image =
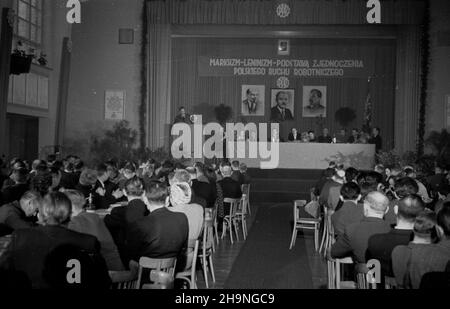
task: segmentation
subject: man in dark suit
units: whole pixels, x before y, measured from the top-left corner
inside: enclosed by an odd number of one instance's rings
[[[24,228],[28,228],[34,226],[35,216],[38,211],[41,201],[41,195],[37,192],[31,191],[27,191],[22,197],[19,201],[15,201],[9,204],[0,207],[0,223],[1,223],[7,226],[12,230]]]
[[[335,233],[339,236],[343,234],[346,227],[353,223],[360,222],[364,217],[364,213],[362,205],[358,205],[358,202],[361,197],[360,190],[359,186],[353,182],[348,182],[343,185],[340,191],[341,195],[340,197],[343,202],[342,206],[338,209],[332,214],[331,218]]]
[[[244,163],[240,163],[240,172],[242,176],[242,184],[250,184],[251,182],[251,177],[248,172],[247,169],[247,165]]]
[[[123,194],[117,185],[113,183],[108,179],[110,175],[106,165],[104,164],[99,164],[96,169],[97,173],[97,179],[96,183],[94,187],[94,202],[93,202],[97,209],[107,209],[110,205],[114,203],[123,196]]]
[[[215,184],[209,183],[210,182],[201,181],[197,178],[199,175],[196,168],[189,167],[185,170],[179,170],[175,172],[173,178],[170,183],[177,182],[186,182],[190,184],[192,190],[191,203],[198,204],[205,208],[210,208],[214,207],[215,202],[217,193],[215,188]]]
[[[128,258],[138,261],[141,256],[153,258],[169,258],[178,256],[187,248],[189,227],[187,218],[185,214],[173,212],[169,210],[165,207],[168,195],[167,186],[163,183],[153,183],[146,187],[144,200],[150,213],[149,215],[134,222],[128,225],[126,233],[127,238],[126,243],[127,250],[126,254]]]
[[[396,199],[391,201],[389,209],[384,218],[389,224],[394,225],[397,223],[397,217],[394,211],[395,206],[396,206],[400,199],[412,194],[417,194],[419,189],[417,184],[413,178],[407,177],[402,177],[396,181],[394,191],[395,189],[395,195]]]
[[[292,128],[292,129],[288,136],[288,140],[292,142],[293,141],[301,141],[301,135],[298,133],[296,128]]]
[[[193,124],[193,123],[190,118],[190,115],[186,113],[186,111],[184,107],[183,106],[179,108],[179,114],[175,117],[174,124],[177,123],[183,122],[187,124]]]
[[[240,172],[239,167],[239,161],[235,160],[231,163],[232,173],[231,178],[237,182],[238,182],[241,186],[243,182],[242,175]]]
[[[441,272],[445,271],[450,260],[450,206],[445,206],[437,215],[437,224],[436,228],[440,241],[435,244],[422,242],[417,244],[411,243],[407,246],[399,246],[394,249],[392,254],[394,271],[398,283],[402,283],[408,288],[419,289],[421,281],[425,274],[432,272]],[[416,233],[414,241],[416,241],[417,233]]]
[[[329,132],[328,128],[324,128],[323,130],[323,134],[322,135],[318,137],[318,142],[321,143],[330,143],[332,142],[332,138],[329,134]]]
[[[28,171],[24,168],[20,168],[15,170],[14,170],[11,176],[15,183],[13,185],[5,187],[2,192],[2,203],[6,204],[14,201],[18,201],[25,192],[29,190],[29,185],[27,182]]]
[[[279,91],[276,95],[275,99],[277,104],[277,105],[272,108],[271,111],[271,121],[277,122],[281,122],[287,120],[293,120],[293,116],[291,111],[287,108],[287,105],[289,100],[289,96],[287,92],[285,91]]]
[[[397,225],[387,233],[374,235],[369,239],[368,246],[366,253],[366,260],[377,259],[381,264],[381,272],[382,284],[384,281],[384,276],[394,277],[393,276],[391,255],[394,248],[399,245],[407,245],[412,239],[414,235],[413,230],[416,217],[425,209],[424,204],[419,195],[410,195],[400,200],[396,206],[394,206],[394,211],[397,216]]]
[[[44,273],[48,265],[47,259],[62,246],[68,245],[96,256],[102,259],[99,251],[100,247],[98,240],[93,236],[72,231],[64,227],[63,223],[69,221],[71,210],[71,202],[63,193],[57,192],[52,192],[45,197],[39,209],[39,220],[41,225],[37,227],[16,230],[12,235],[12,239],[7,251],[0,262],[0,265],[7,269],[12,269],[26,274],[31,283],[33,288],[47,288],[51,285],[45,277],[44,279]],[[58,271],[65,271],[65,275],[71,269],[67,265],[63,265],[64,269]],[[106,267],[101,275],[108,276]],[[83,270],[83,264],[79,267]]]
[[[242,192],[240,184],[236,181],[231,178],[232,172],[231,167],[227,165],[223,166],[221,166],[220,170],[223,177],[223,179],[218,182],[222,189],[223,193],[223,197],[226,198],[240,199],[242,196]],[[226,216],[229,212],[230,208],[230,206],[228,203],[224,203],[224,212]]]
[[[369,140],[368,143],[371,144],[375,144],[375,148],[377,153],[382,149],[382,139],[380,135],[380,129],[376,127],[372,129],[372,136]]]
[[[142,198],[144,191],[144,185],[142,180],[136,176],[126,181],[124,190],[124,194],[129,202],[126,206],[121,206],[113,208],[111,214],[105,215],[104,221],[114,240],[119,249],[120,253],[124,252],[125,248],[126,232],[126,226],[138,220],[143,218],[149,214],[147,207],[143,201]],[[124,262],[125,260],[125,256],[120,256]]]
[[[365,253],[368,245],[368,241],[371,236],[376,234],[387,233],[390,229],[390,225],[382,219],[388,208],[389,202],[388,198],[382,192],[371,192],[366,196],[364,203],[364,212],[365,218],[360,222],[351,224],[344,229],[344,234],[338,238],[335,244],[331,247],[330,254],[331,258],[342,258],[350,256],[352,257],[355,263],[366,263]]]
[[[67,226],[71,230],[90,235],[95,236],[100,243],[101,247],[100,251],[105,260],[108,270],[115,271],[120,271],[125,270],[120,258],[118,249],[112,237],[103,220],[97,214],[86,212],[84,206],[86,202],[84,196],[81,192],[74,190],[67,190],[63,193],[70,199],[72,206],[72,212],[70,221]]]

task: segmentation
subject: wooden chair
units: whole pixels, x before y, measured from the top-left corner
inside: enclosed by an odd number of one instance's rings
[[[248,212],[247,213],[248,207],[248,197],[244,193],[238,205],[236,213],[236,221],[241,223],[243,236],[244,240],[246,239],[248,233],[247,226],[247,220],[246,220]]]
[[[135,261],[129,261],[129,269],[131,270],[125,271],[108,271],[111,279],[112,283],[111,289],[137,289],[137,284],[139,268],[139,264]]]
[[[217,226],[217,208],[216,206],[213,208],[207,208],[205,209],[204,218],[204,222],[208,221],[212,221],[213,225],[213,231],[212,229],[213,235],[213,240],[214,238],[218,239]],[[215,251],[215,241],[213,241],[212,245],[212,249],[214,253]],[[217,242],[217,246],[219,243],[220,242]],[[203,229],[205,225],[206,224],[204,224]]]
[[[139,266],[137,286],[138,290],[142,287],[144,289],[172,289],[174,282],[174,275],[176,264],[176,257],[170,258],[160,259],[156,259],[145,257],[141,257],[139,260]],[[149,269],[150,273],[149,277],[151,284],[142,284],[142,274],[144,269]]]
[[[398,289],[399,287],[397,285],[396,278],[394,277],[385,276],[384,278],[385,280],[385,289]]]
[[[294,223],[291,241],[289,249],[293,249],[292,248],[295,244],[299,228],[300,229],[305,229],[314,230],[314,239],[315,249],[317,252],[319,245],[319,241],[320,219],[312,218],[304,218],[300,217],[300,208],[306,206],[306,200],[295,200],[294,203]]]
[[[224,217],[223,221],[222,236],[221,238],[223,238],[225,234],[227,229],[225,225],[227,225],[230,233],[230,239],[232,245],[234,243],[233,238],[233,226],[236,236],[236,237],[239,242],[239,237],[237,229],[236,218],[236,213],[237,209],[240,199],[224,198],[224,203],[229,203],[230,205],[229,214]]]
[[[326,257],[328,249],[334,243],[335,239],[335,235],[334,230],[331,219],[331,214],[329,210],[325,207],[324,210],[324,214],[323,218],[324,222],[324,228],[322,234],[322,238],[321,243],[319,249],[319,253],[323,254],[324,257]]]
[[[341,267],[346,264],[353,264],[353,261],[351,257],[346,257],[348,258],[336,259],[335,260],[335,268],[334,266],[335,272],[335,288],[338,289],[355,289],[357,284],[353,281],[343,281],[341,277]]]
[[[378,284],[370,282],[369,283],[368,274],[369,269],[368,269],[366,264],[362,263],[359,263],[355,265],[356,280],[356,288],[359,289],[376,289]]]
[[[213,251],[212,250],[214,239],[213,232],[214,224],[212,220],[205,220],[203,230],[202,240],[200,244],[198,252],[198,256],[200,259],[205,281],[206,287],[209,288],[208,277],[208,270],[210,271],[213,282],[215,282],[215,278],[213,262],[212,255]]]
[[[246,195],[247,201],[247,210],[249,215],[251,216],[250,199],[250,185],[252,184],[243,184],[242,183],[241,188],[242,193]]]
[[[187,257],[188,263],[191,258],[192,260],[190,264],[191,264],[188,268],[181,272],[176,273],[175,278],[177,279],[181,279],[187,281],[188,284],[190,289],[196,289],[197,287],[196,276],[196,268],[197,264],[196,264],[198,256],[199,240],[194,239],[190,239],[188,243],[187,253]]]

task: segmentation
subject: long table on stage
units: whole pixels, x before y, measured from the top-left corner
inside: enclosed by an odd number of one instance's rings
[[[279,162],[277,168],[288,169],[324,169],[329,166],[329,162],[333,161],[339,164],[343,164],[347,167],[351,166],[360,169],[372,169],[375,161],[375,144],[336,144],[316,143],[286,142],[284,143],[278,143],[279,147]],[[260,155],[256,158],[249,158],[247,154],[245,158],[235,158],[251,168],[260,168],[261,161],[267,161],[270,159],[261,159]],[[267,147],[264,149],[270,149],[272,143],[264,142],[258,142],[259,147]]]

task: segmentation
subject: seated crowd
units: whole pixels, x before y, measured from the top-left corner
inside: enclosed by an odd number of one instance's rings
[[[329,168],[325,170],[322,177],[312,190],[319,203],[330,217],[335,237],[332,245],[328,249],[328,258],[333,259],[351,257],[354,265],[348,271],[351,278],[362,269],[367,272],[366,262],[373,259],[379,260],[381,268],[381,276],[378,288],[384,288],[387,280],[400,288],[410,288],[429,287],[443,285],[448,287],[450,266],[450,167],[437,163],[434,171],[422,170],[420,166],[388,167],[377,165],[373,171],[358,171],[352,167],[346,168],[331,161]]]
[[[42,288],[66,286],[65,274],[59,274],[58,259],[71,253],[87,263],[89,271],[86,275],[91,286],[108,288],[112,284],[107,271],[121,271],[129,269],[130,261],[139,261],[140,257],[159,258],[177,257],[177,270],[182,271],[189,261],[187,250],[188,241],[200,239],[208,209],[217,208],[217,217],[219,230],[230,206],[224,203],[224,198],[242,198],[241,186],[251,182],[246,165],[237,161],[222,160],[218,165],[198,162],[188,167],[170,160],[159,162],[151,159],[138,165],[132,162],[123,162],[120,167],[113,160],[99,164],[93,169],[86,167],[79,157],[70,155],[60,162],[52,155],[46,160],[35,160],[30,166],[24,160],[14,159],[7,165],[0,161],[0,237],[9,235],[8,245],[0,249],[0,286]],[[105,216],[99,216],[95,211],[109,209]]]

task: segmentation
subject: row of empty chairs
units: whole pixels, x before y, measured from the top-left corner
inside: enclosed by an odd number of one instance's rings
[[[131,260],[128,271],[110,271],[109,273],[113,283],[112,288],[121,289],[173,289],[175,278],[185,281],[190,289],[198,289],[196,276],[197,268],[197,261],[199,260],[202,268],[206,287],[209,288],[209,274],[214,283],[215,279],[213,260],[213,254],[216,244],[219,245],[218,225],[217,216],[217,207],[209,209],[205,209],[205,215],[202,233],[200,239],[193,239],[189,240],[187,248],[187,263],[188,267],[183,271],[175,273],[177,262],[177,258],[158,259],[154,259],[146,257],[141,257],[138,262]],[[242,185],[243,194],[241,199],[233,199],[225,198],[224,202],[230,204],[230,211],[225,215],[224,220],[222,234],[220,238],[224,238],[227,230],[229,230],[231,244],[234,244],[233,233],[239,241],[238,226],[241,226],[244,240],[248,235],[247,224],[247,216],[251,214],[249,198],[250,189],[250,185]],[[148,278],[143,277],[148,273]]]

